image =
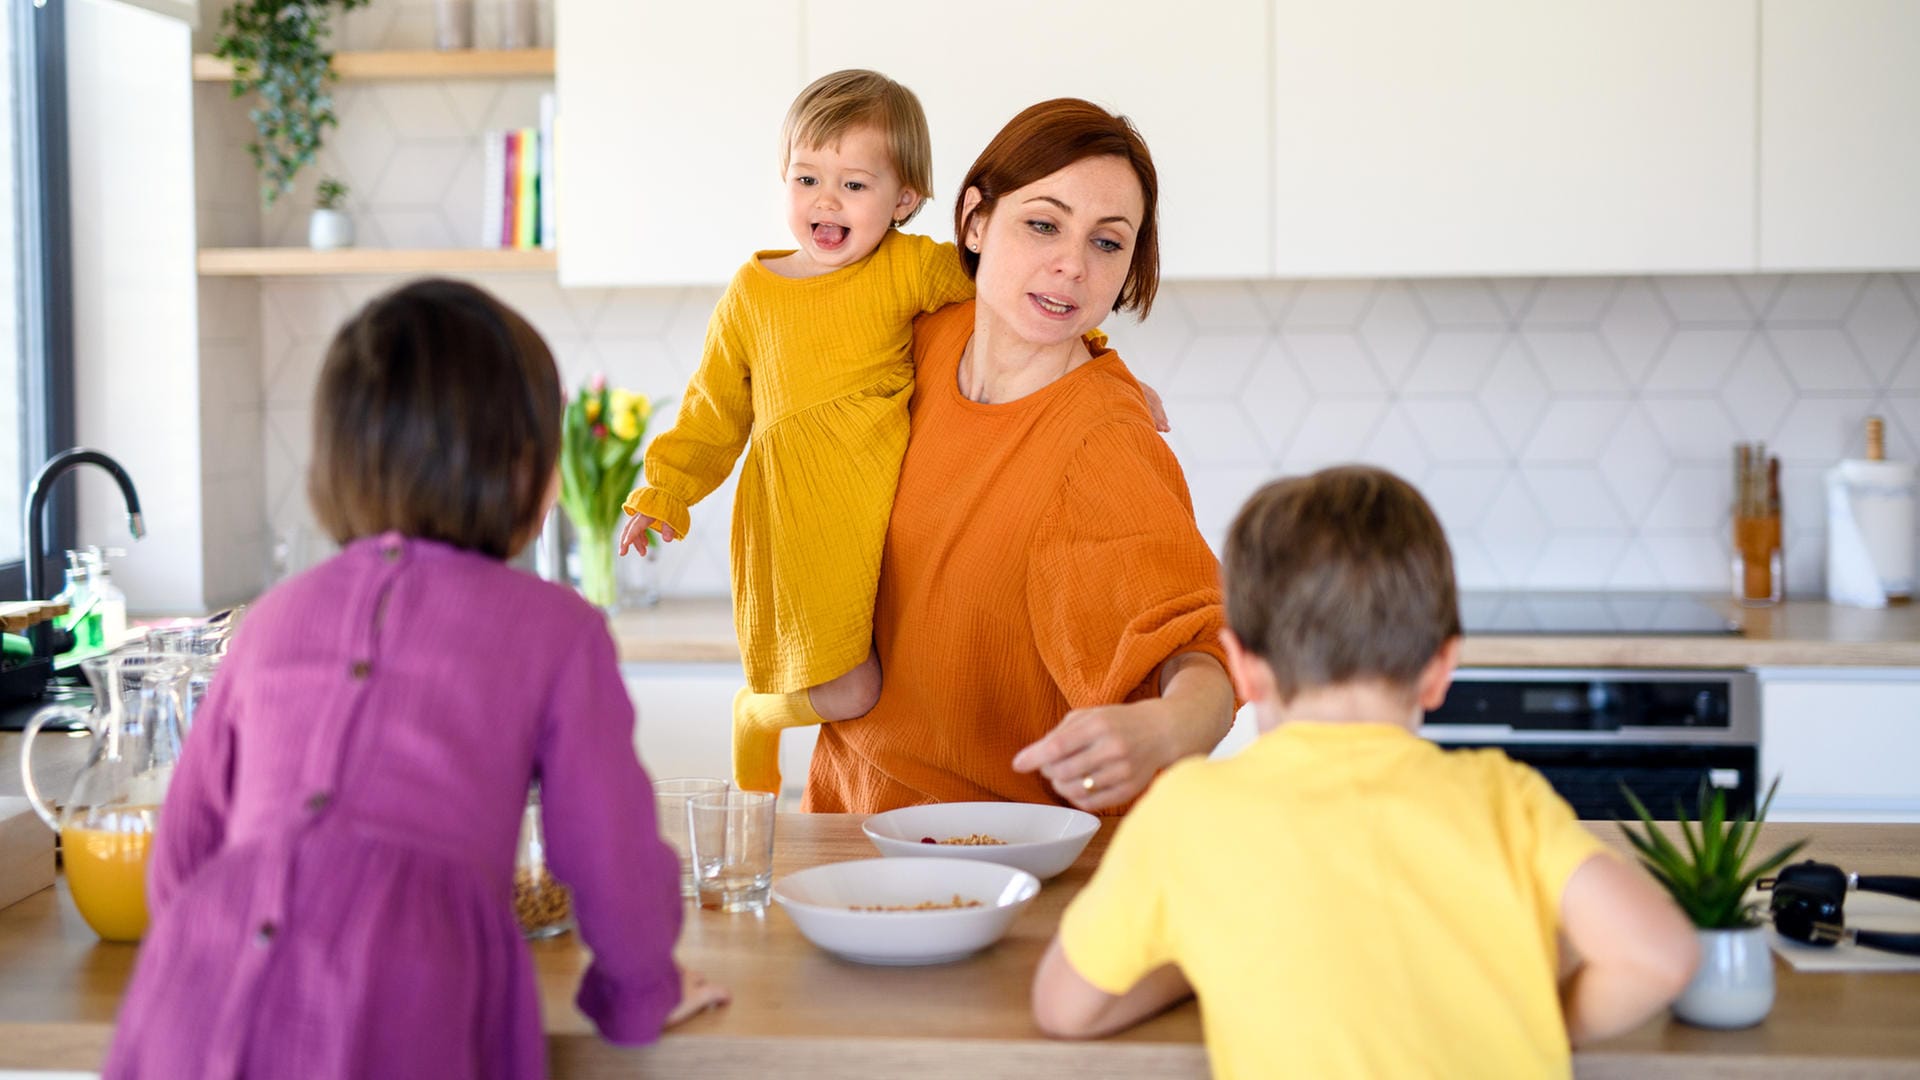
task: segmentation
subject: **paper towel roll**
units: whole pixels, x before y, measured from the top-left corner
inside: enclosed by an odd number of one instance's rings
[[[1833,602],[1866,607],[1884,607],[1890,599],[1912,597],[1915,574],[1915,506],[1916,466],[1906,463],[1846,459],[1826,474],[1828,509],[1827,580],[1829,597]]]

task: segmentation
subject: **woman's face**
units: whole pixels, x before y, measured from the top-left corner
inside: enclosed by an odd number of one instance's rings
[[[980,253],[975,285],[979,303],[1024,341],[1043,346],[1073,340],[1098,326],[1112,309],[1131,267],[1134,243],[1144,215],[1144,196],[1136,174],[1125,159],[1114,156],[1088,157],[1002,197],[989,216],[975,213],[962,240]],[[977,188],[965,193],[970,206],[981,201]]]

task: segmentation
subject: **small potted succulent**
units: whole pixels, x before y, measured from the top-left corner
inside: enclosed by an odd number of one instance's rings
[[[354,223],[344,208],[344,199],[349,190],[345,184],[334,178],[328,177],[319,181],[316,191],[316,207],[310,219],[308,235],[310,247],[317,251],[352,247],[355,239]]]
[[[1800,839],[1759,860],[1753,857],[1759,830],[1779,784],[1776,778],[1757,811],[1728,817],[1725,790],[1701,788],[1694,821],[1675,800],[1676,824],[1683,848],[1657,827],[1649,811],[1629,789],[1622,790],[1639,819],[1639,830],[1622,821],[1620,827],[1637,852],[1642,864],[1671,895],[1695,925],[1702,960],[1693,979],[1673,1005],[1675,1016],[1688,1023],[1711,1028],[1740,1028],[1759,1023],[1770,1011],[1774,997],[1773,967],[1760,904],[1748,898],[1757,881],[1782,866],[1807,843]]]

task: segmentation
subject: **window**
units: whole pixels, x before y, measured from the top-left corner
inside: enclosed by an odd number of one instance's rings
[[[0,518],[0,599],[25,597],[23,537],[19,526],[29,479],[47,457],[72,442],[71,345],[66,189],[63,0],[0,0],[5,9],[0,25],[0,249],[8,256],[0,261]],[[69,498],[57,495],[48,515],[49,547],[57,552],[71,542],[73,508]]]

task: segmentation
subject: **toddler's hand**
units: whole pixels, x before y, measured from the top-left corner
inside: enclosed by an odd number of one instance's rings
[[[1143,382],[1139,384],[1144,395],[1153,421],[1157,431],[1164,433],[1171,431],[1170,420],[1160,396],[1152,387]]]
[[[673,1027],[708,1009],[727,1004],[732,996],[727,988],[710,982],[700,973],[686,969],[682,969],[682,992],[680,1002],[669,1014],[664,1023],[664,1027]]]
[[[662,541],[669,542],[678,538],[670,527],[647,515],[639,514],[633,516],[624,527],[621,537],[618,554],[624,555],[631,549],[636,549],[643,557],[649,548],[648,529],[657,529]]]

